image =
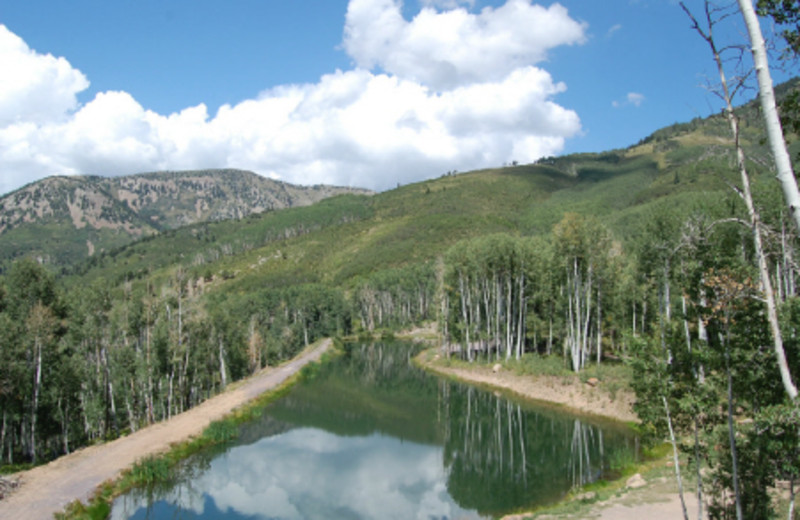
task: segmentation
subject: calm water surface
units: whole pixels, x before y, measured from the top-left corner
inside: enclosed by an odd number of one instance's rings
[[[282,399],[266,407],[261,417],[241,427],[239,440],[212,453],[201,453],[185,462],[176,481],[136,491],[115,501],[112,519],[466,519],[489,518],[561,499],[571,488],[607,476],[612,465],[633,459],[636,444],[631,432],[617,424],[596,422],[432,376],[410,365],[414,347],[400,343],[366,345],[350,344],[345,355],[319,368]]]

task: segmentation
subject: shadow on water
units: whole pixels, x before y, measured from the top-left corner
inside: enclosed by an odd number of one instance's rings
[[[559,501],[569,490],[609,475],[611,462],[634,458],[636,442],[631,432],[621,425],[596,422],[429,375],[411,364],[416,347],[403,343],[353,344],[346,345],[345,354],[317,369],[282,398],[266,407],[258,418],[242,426],[237,441],[224,448],[188,459],[174,481],[121,497],[115,504],[111,518],[159,519],[164,518],[281,518],[418,518],[433,519],[498,517],[508,512]]]

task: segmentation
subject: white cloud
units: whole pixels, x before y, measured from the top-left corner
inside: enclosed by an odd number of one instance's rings
[[[645,100],[645,96],[643,94],[635,92],[629,92],[623,101],[616,100],[612,101],[612,106],[615,108],[620,108],[631,105],[635,107],[640,107]]]
[[[643,94],[638,93],[634,92],[631,92],[627,94],[626,98],[629,103],[637,107],[641,105],[645,98]]]
[[[65,58],[56,58],[51,55],[41,55],[30,49],[24,41],[0,24],[0,69],[4,78],[0,83],[0,126],[22,122],[32,122],[36,123],[58,119],[77,106],[76,94],[89,87],[89,82],[81,72],[72,68]]]
[[[0,84],[0,194],[47,175],[62,174],[120,175],[154,170],[229,167],[249,169],[274,178],[301,184],[327,183],[383,189],[432,177],[453,169],[466,170],[499,165],[512,160],[526,162],[562,151],[565,140],[581,132],[577,114],[556,104],[553,97],[567,88],[537,66],[554,46],[583,42],[584,26],[570,19],[566,10],[558,4],[545,8],[523,0],[510,0],[503,6],[473,14],[461,6],[471,2],[431,0],[411,22],[403,19],[398,0],[350,0],[343,44],[358,65],[351,71],[334,71],[312,84],[277,86],[239,104],[223,106],[213,115],[203,103],[166,116],[145,109],[127,92],[103,92],[81,107],[75,96],[89,86],[87,78],[64,59],[38,53],[0,24],[0,63],[14,81]]]
[[[436,89],[441,90],[475,82],[499,80],[517,68],[534,64],[545,60],[549,49],[562,45],[582,43],[585,39],[585,25],[571,19],[566,8],[556,3],[547,8],[533,4],[528,0],[509,0],[497,9],[486,7],[478,14],[474,14],[461,7],[440,12],[431,7],[425,7],[410,23],[402,17],[401,0],[351,0],[346,15],[344,47],[360,67],[371,69],[377,67],[388,73],[417,81]]]

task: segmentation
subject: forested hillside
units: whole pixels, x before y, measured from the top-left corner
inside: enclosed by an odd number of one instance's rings
[[[739,479],[747,487],[748,511],[767,511],[767,488],[778,478],[797,477],[798,462],[797,409],[785,404],[759,288],[757,262],[745,207],[738,194],[734,144],[724,118],[716,116],[662,129],[628,149],[544,159],[535,164],[455,174],[374,195],[342,195],[307,207],[253,214],[236,221],[198,223],[154,235],[72,265],[57,274],[31,259],[17,260],[4,277],[0,299],[0,407],[3,416],[0,456],[4,462],[41,461],[99,439],[113,437],[183,411],[247,374],[291,356],[319,337],[399,330],[435,320],[447,353],[471,360],[554,355],[574,372],[612,357],[635,364],[644,434],[661,439],[673,428],[696,440],[686,446],[695,468],[711,468],[707,490],[720,510],[731,507],[731,426],[735,418],[740,446]],[[763,224],[768,268],[780,302],[791,373],[798,374],[797,236],[785,214],[754,105],[739,110],[743,126],[741,139]]]
[[[240,219],[253,213],[309,205],[330,196],[346,193],[370,193],[366,190],[318,185],[308,187],[292,185],[263,177],[251,172],[236,170],[204,170],[200,171],[158,172],[116,177],[80,176],[47,178],[0,197],[0,271],[7,269],[13,259],[22,256],[34,256],[41,262],[59,268],[159,232],[198,222]]]

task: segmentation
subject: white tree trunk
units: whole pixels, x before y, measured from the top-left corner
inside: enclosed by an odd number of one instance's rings
[[[773,84],[769,69],[765,44],[760,25],[753,6],[752,0],[738,0],[739,7],[747,27],[751,43],[751,48],[759,86],[759,96],[763,115],[770,145],[777,170],[777,178],[781,186],[785,201],[799,232],[800,230],[800,194],[791,164],[777,110],[773,88]]]
[[[523,272],[518,279],[519,285],[518,292],[519,290],[518,315],[519,319],[517,329],[516,357],[517,361],[521,358],[526,334],[525,333],[526,326],[525,325],[525,311],[527,304],[527,300],[525,297],[525,276]]]
[[[33,394],[33,402],[31,420],[31,425],[30,436],[31,442],[30,447],[32,460],[34,464],[37,462],[36,445],[36,431],[38,411],[38,401],[42,377],[42,348],[41,341],[37,336],[34,341],[35,345],[35,351],[36,363],[34,383]]]
[[[512,284],[511,273],[506,273],[506,293],[505,312],[506,316],[505,331],[506,355],[506,360],[510,359],[512,352],[512,325],[513,321],[512,310]]]
[[[468,313],[467,290],[466,284],[464,282],[464,278],[462,273],[459,273],[459,285],[462,317],[464,324],[465,334],[464,341],[468,360],[471,361],[470,346],[470,336],[469,332],[470,325]]]
[[[581,368],[585,367],[587,361],[589,357],[590,326],[591,316],[591,307],[593,282],[592,278],[593,272],[593,267],[590,262],[588,269],[587,280],[583,296],[586,305],[585,309],[583,329],[581,336],[582,341],[581,352]]]
[[[741,174],[744,199],[750,216],[758,262],[762,290],[767,304],[767,314],[773,336],[773,344],[782,380],[786,393],[792,400],[796,399],[798,392],[791,378],[783,346],[782,335],[778,320],[776,301],[762,244],[760,226],[760,217],[754,206],[749,184],[749,177],[745,168],[745,157],[739,142],[739,129],[725,81],[724,73],[720,61],[719,68],[725,94],[727,106],[726,110],[735,140],[737,151],[737,160]],[[794,185],[793,191],[797,192],[797,186],[789,163],[789,174]],[[776,112],[775,115],[781,142],[783,142],[782,134]],[[740,0],[740,5],[745,2],[752,9],[752,4],[747,0]],[[793,215],[798,215],[797,208],[790,206]],[[769,88],[772,95],[771,79]],[[761,38],[761,45],[763,51],[763,38]],[[772,102],[774,111],[774,96]],[[758,28],[758,35],[762,34]],[[770,126],[769,120],[766,127]]]
[[[673,464],[674,464],[679,491],[679,495],[684,519],[688,520],[688,515],[684,497],[684,493],[682,479],[680,469],[680,464],[677,446],[673,428],[667,399],[662,394],[662,399],[665,410],[670,437],[671,444],[673,449]]]
[[[220,335],[219,342],[218,356],[219,358],[219,366],[221,383],[221,387],[224,391],[227,385],[227,370],[225,360],[225,352],[223,340]]]
[[[740,143],[738,122],[733,109],[732,101],[721,57],[713,38],[713,22],[706,2],[706,15],[708,23],[708,32],[703,31],[697,21],[683,3],[680,4],[693,21],[695,30],[704,38],[709,45],[718,69],[726,107],[725,111],[735,142],[738,166],[742,183],[741,195],[747,207],[751,225],[758,264],[761,286],[767,306],[767,315],[773,339],[773,344],[784,389],[791,400],[797,399],[798,391],[792,380],[785,354],[777,312],[777,307],[761,238],[760,217],[754,205],[750,189],[749,177],[746,169],[744,152]],[[747,6],[753,10],[751,0],[738,0],[744,15]],[[763,52],[763,36],[760,40]],[[765,55],[761,64],[766,63]],[[796,215],[796,207],[791,211]],[[794,190],[796,193],[797,187],[795,182]],[[760,26],[757,33],[760,37]],[[759,25],[756,17],[755,24]],[[774,96],[772,102],[774,110]]]
[[[601,291],[598,287],[597,296],[597,324],[596,328],[597,330],[596,345],[597,363],[600,364],[602,356],[602,331],[601,300]]]

